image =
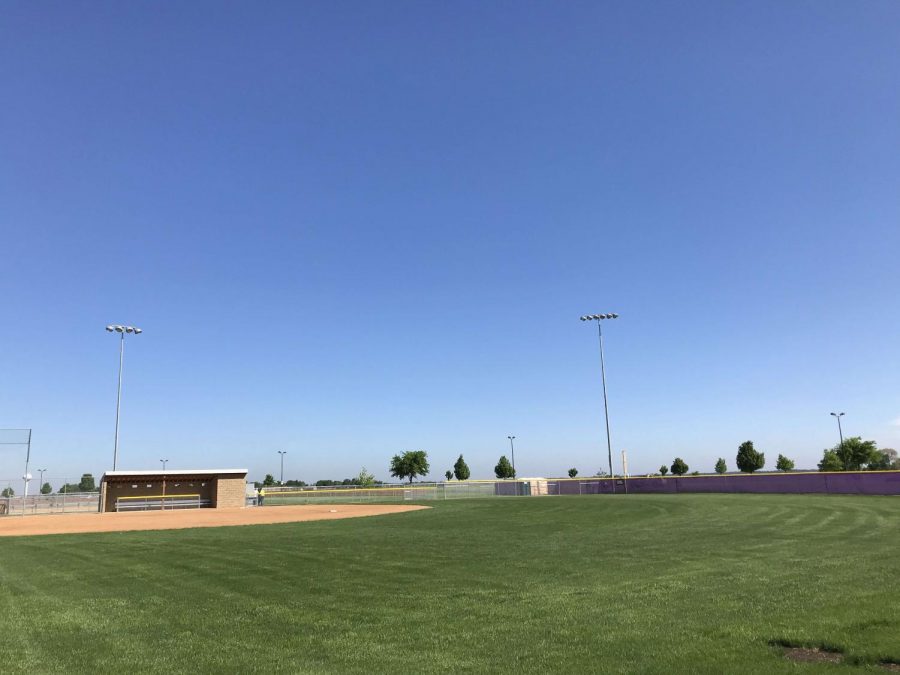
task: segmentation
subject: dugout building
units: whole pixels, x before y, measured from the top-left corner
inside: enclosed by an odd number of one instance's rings
[[[227,508],[244,507],[246,502],[246,485],[247,469],[207,469],[203,470],[131,471],[112,471],[105,473],[101,479],[100,492],[100,512],[107,512],[185,508]]]

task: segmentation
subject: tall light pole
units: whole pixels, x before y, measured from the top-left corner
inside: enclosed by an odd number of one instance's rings
[[[615,482],[612,463],[610,433],[605,372],[605,366],[603,348],[602,321],[608,319],[616,319],[619,315],[615,313],[610,313],[606,314],[582,315],[579,320],[586,321],[597,320],[600,349],[601,365],[601,370],[604,404],[609,468],[612,481],[612,490],[615,494]]]
[[[25,467],[25,471],[23,475],[24,487],[22,505],[22,515],[25,516],[25,507],[29,483],[32,479],[32,476],[28,470],[30,459],[30,448],[32,431],[29,428],[27,439],[27,446]]]
[[[43,475],[47,470],[46,468],[44,469],[39,469],[39,482],[38,491],[41,492],[43,487],[44,482],[43,481]]]
[[[160,459],[159,461],[162,463],[162,468],[164,473],[166,469],[166,465],[169,460],[167,459]]]
[[[513,442],[516,437],[511,435],[508,438],[510,442],[511,450],[513,474],[514,479],[516,476],[515,461],[514,448],[514,444]]]
[[[131,326],[117,325],[108,325],[105,330],[110,333],[115,332],[120,334],[120,354],[117,395],[115,434],[113,470],[115,471],[117,467],[118,450],[119,442],[119,429],[120,407],[123,367],[125,333],[138,334],[142,333],[142,329]]]
[[[836,418],[838,425],[839,430],[840,446],[842,453],[843,451],[843,440],[841,424],[841,417],[845,415],[844,411],[840,413],[831,412],[830,414]]]
[[[280,465],[281,463],[280,472],[280,479],[279,483],[283,485],[283,475],[284,459],[284,455],[287,454],[287,451],[277,451],[280,456]]]

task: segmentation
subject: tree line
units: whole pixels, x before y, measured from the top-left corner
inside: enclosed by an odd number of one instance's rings
[[[824,450],[822,459],[818,464],[819,471],[843,471],[900,469],[900,462],[897,451],[893,449],[878,449],[875,441],[864,441],[859,437],[851,437],[833,447]],[[417,478],[426,476],[431,469],[426,451],[415,450],[393,455],[389,468],[391,476],[410,483]],[[756,449],[753,442],[748,440],[740,444],[735,459],[736,468],[743,473],[753,473],[764,468],[766,463],[765,454]],[[357,477],[340,480],[325,479],[316,481],[314,486],[354,486],[369,487],[383,484],[363,467]],[[471,472],[461,453],[452,468],[445,471],[444,476],[447,481],[454,479],[464,481],[470,478]],[[681,457],[676,457],[671,464],[660,466],[658,474],[681,476],[689,473],[690,467]],[[494,468],[496,479],[510,479],[516,477],[516,472],[508,458],[502,454]],[[267,474],[262,482],[255,482],[256,488],[280,485],[306,487],[307,483],[301,480],[289,480],[279,484],[271,474]],[[779,471],[788,472],[795,469],[795,461],[779,453],[774,467]],[[82,478],[82,482],[76,485],[77,491],[94,491],[92,475],[86,473]],[[728,473],[727,461],[721,457],[715,463],[714,469],[717,474]],[[573,479],[579,474],[578,469],[573,467],[568,470],[568,476]],[[89,478],[91,487],[84,490],[85,478]],[[602,470],[594,475],[601,477],[607,475]],[[698,475],[700,471],[693,471],[692,475]]]
[[[900,470],[900,459],[896,450],[890,448],[878,449],[875,441],[864,441],[859,437],[851,437],[823,451],[823,458],[817,465],[818,471]],[[738,471],[745,473],[752,473],[765,468],[765,454],[756,450],[752,441],[746,441],[739,446],[735,461]],[[680,457],[676,457],[671,466],[662,465],[658,473],[664,476],[670,472],[674,475],[683,475],[688,473],[689,467]],[[778,454],[775,467],[778,471],[787,472],[794,470],[795,462],[782,454]],[[714,468],[716,473],[723,474],[728,471],[725,459],[719,457]]]
[[[411,482],[417,477],[427,475],[430,469],[426,451],[419,450],[417,451],[407,451],[392,457],[390,465],[390,474],[394,477]],[[464,481],[470,478],[471,472],[461,453],[453,466],[443,474],[448,482],[454,478],[460,481]],[[497,479],[508,479],[516,477],[516,472],[506,455],[501,455],[497,464],[494,469]]]
[[[99,492],[93,475],[89,473],[84,473],[78,483],[65,483],[57,490],[57,494],[81,493],[88,492]],[[42,495],[48,495],[54,492],[52,485],[48,482],[44,482],[40,487],[39,492]],[[13,487],[9,486],[0,491],[0,497],[7,498],[14,497],[16,493]]]

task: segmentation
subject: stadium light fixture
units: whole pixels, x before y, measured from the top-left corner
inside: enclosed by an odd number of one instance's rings
[[[120,353],[116,411],[114,450],[113,470],[117,470],[117,463],[119,444],[119,430],[120,408],[124,352],[124,340],[126,333],[139,334],[143,332],[142,329],[131,326],[112,324],[106,326],[106,331],[111,333],[115,332],[120,334]]]
[[[607,392],[605,376],[605,366],[603,345],[602,324],[602,320],[615,319],[619,318],[619,314],[615,313],[607,313],[603,314],[584,315],[580,317],[580,321],[597,321],[599,339],[601,363],[601,372],[604,406],[605,419],[608,453],[609,473],[612,478],[613,476],[612,489],[615,494],[615,484],[612,461],[610,430],[607,397]]]

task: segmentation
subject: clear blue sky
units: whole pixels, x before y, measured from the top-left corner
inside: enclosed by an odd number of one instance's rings
[[[153,468],[165,456],[173,468],[246,466],[254,479],[278,469],[277,449],[287,449],[286,478],[351,477],[364,465],[384,479],[392,453],[425,448],[437,477],[463,452],[477,477],[487,476],[515,433],[519,475],[559,475],[573,465],[586,475],[606,466],[596,331],[577,319],[582,313],[619,312],[606,334],[613,450],[628,449],[633,472],[650,471],[679,454],[693,469],[710,470],[720,455],[732,466],[738,443],[752,438],[772,465],[781,451],[809,468],[838,437],[830,410],[846,410],[845,432],[900,448],[900,301],[900,5],[896,2],[181,2],[6,2],[0,25],[0,291],[0,427],[33,426],[35,462],[55,477],[111,468],[118,344],[103,326],[130,322],[146,331],[126,345],[120,468]],[[0,449],[0,478],[22,475],[20,457]]]

